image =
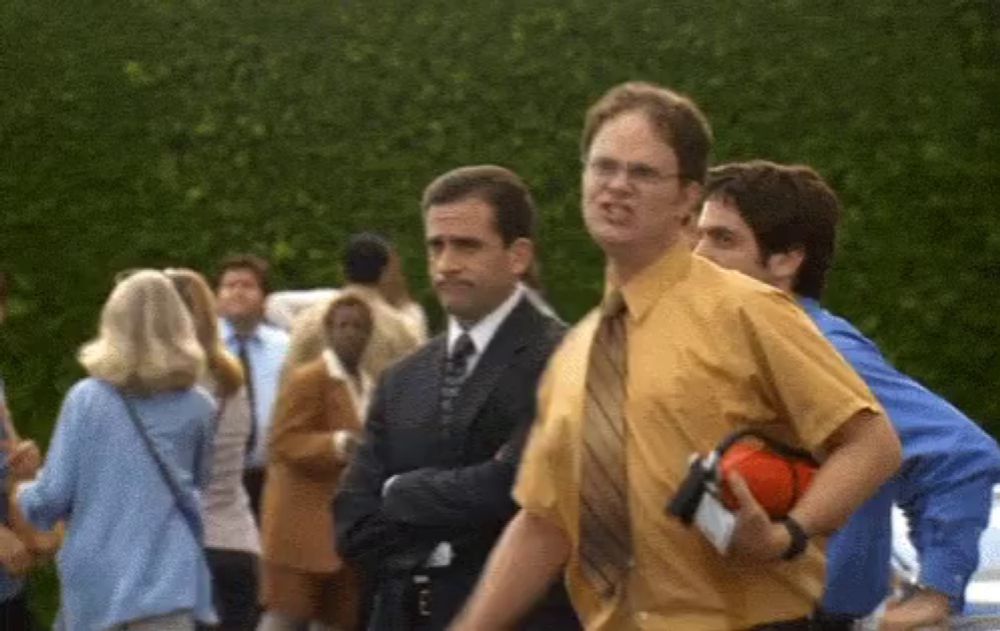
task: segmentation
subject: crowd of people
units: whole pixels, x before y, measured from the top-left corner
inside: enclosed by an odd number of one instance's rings
[[[9,631],[39,628],[27,605],[24,574],[55,555],[60,581],[59,629],[80,630],[438,631],[691,629],[695,630],[846,630],[877,611],[880,628],[890,631],[940,624],[961,607],[1000,472],[998,444],[960,411],[890,365],[870,339],[820,305],[834,253],[841,205],[831,187],[810,167],[757,160],[710,167],[711,127],[693,100],[661,86],[632,82],[613,87],[586,112],[582,136],[582,213],[587,232],[607,258],[602,301],[572,328],[561,321],[540,291],[534,200],[518,174],[493,165],[459,167],[430,181],[419,204],[432,286],[448,322],[431,340],[423,308],[410,297],[398,254],[383,236],[362,232],[342,246],[343,287],[271,292],[267,262],[247,254],[224,259],[211,280],[194,269],[135,269],[118,274],[101,313],[96,337],[77,354],[87,375],[67,392],[44,462],[36,444],[19,436],[5,404],[0,409],[0,620]],[[733,432],[750,428],[812,454],[818,464],[812,483],[782,518],[772,519],[739,473],[718,481],[738,502],[723,544],[664,510],[689,473],[692,454],[707,454]],[[921,568],[919,585],[903,600],[892,600],[890,511],[895,502],[907,513]]]

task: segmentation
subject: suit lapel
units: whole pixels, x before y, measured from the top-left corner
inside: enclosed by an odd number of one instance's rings
[[[463,435],[468,426],[476,417],[480,409],[515,356],[526,347],[535,328],[534,323],[538,316],[535,310],[526,299],[522,299],[499,328],[472,372],[464,382],[456,404],[453,422],[457,435]]]
[[[425,354],[419,366],[413,371],[415,383],[414,392],[419,393],[413,400],[416,404],[421,406],[419,413],[412,417],[430,422],[436,426],[439,413],[440,394],[445,366],[447,347],[447,334],[441,334],[429,341],[425,350]]]

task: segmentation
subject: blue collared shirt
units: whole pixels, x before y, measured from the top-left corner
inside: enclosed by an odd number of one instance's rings
[[[15,577],[7,572],[0,565],[0,602],[6,601],[18,595],[23,588],[24,584],[23,580]],[[7,525],[8,498],[6,491],[7,474],[7,454],[0,450],[0,525]],[[0,406],[6,406],[4,382],[0,377]],[[0,441],[8,438],[4,426],[0,422]]]
[[[288,334],[280,329],[261,322],[247,340],[247,353],[251,369],[256,426],[255,443],[247,456],[245,466],[249,469],[256,469],[264,467],[266,463],[267,434],[271,425],[274,405],[277,397],[281,370],[287,353],[289,342]],[[226,319],[219,318],[220,335],[227,347],[235,356],[239,357],[239,342],[235,331]]]
[[[800,303],[819,329],[865,381],[886,412],[901,440],[904,460],[899,473],[870,498],[829,541],[826,591],[822,607],[832,613],[860,616],[870,614],[889,593],[892,554],[891,507],[894,501],[902,507],[911,525],[910,535],[920,559],[920,584],[950,596],[954,611],[961,611],[965,587],[978,564],[980,535],[988,522],[993,485],[1000,481],[1000,452],[996,442],[954,406],[891,366],[873,343],[847,321],[823,309],[816,300],[800,297]]]
[[[75,384],[66,396],[44,464],[36,480],[19,487],[17,501],[28,520],[38,528],[49,529],[60,519],[66,520],[66,536],[56,559],[61,581],[61,614],[67,630],[104,630],[139,619],[188,610],[200,621],[214,623],[210,575],[200,538],[193,533],[157,465],[136,430],[116,389],[105,382],[89,377]],[[215,405],[209,394],[198,387],[134,399],[136,410],[188,503],[198,506],[198,490],[207,484],[210,467]]]

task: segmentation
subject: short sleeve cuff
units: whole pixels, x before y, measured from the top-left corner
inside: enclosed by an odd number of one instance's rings
[[[840,428],[846,423],[860,413],[867,412],[872,415],[885,417],[885,412],[881,407],[869,404],[861,400],[856,400],[845,406],[840,412],[830,415],[825,423],[817,423],[809,431],[805,431],[800,427],[795,428],[799,433],[799,437],[803,442],[808,450],[813,451],[820,449],[827,440]]]

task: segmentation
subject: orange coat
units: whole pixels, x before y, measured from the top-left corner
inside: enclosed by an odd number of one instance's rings
[[[324,358],[318,358],[293,372],[279,394],[270,435],[266,485],[263,502],[261,536],[263,561],[301,571],[316,573],[334,573],[343,566],[334,539],[332,502],[341,474],[347,463],[338,455],[333,439],[335,430],[361,431],[362,426],[346,381],[331,376]]]

